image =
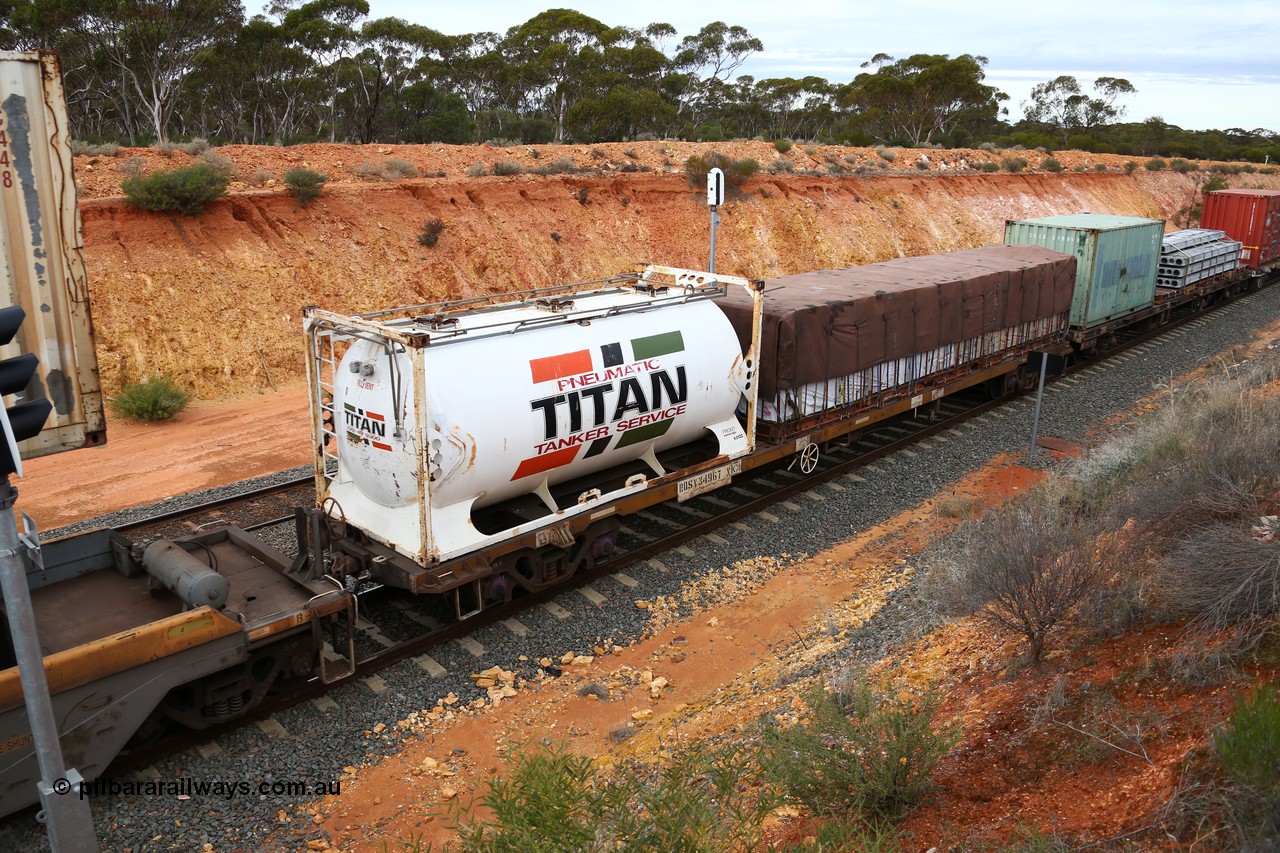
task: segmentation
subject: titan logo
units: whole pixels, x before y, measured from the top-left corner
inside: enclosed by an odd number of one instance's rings
[[[542,412],[544,421],[544,439],[549,440],[558,437],[560,420],[557,414],[562,406],[567,407],[569,418],[569,432],[577,433],[587,426],[596,427],[623,420],[630,412],[639,415],[687,400],[687,379],[684,365],[675,367],[674,382],[668,370],[660,370],[649,374],[649,387],[647,391],[639,378],[627,378],[616,384],[610,383],[592,386],[531,401],[532,410]]]
[[[350,428],[364,433],[381,437],[386,437],[386,426],[384,416],[347,406],[345,411],[346,425]]]

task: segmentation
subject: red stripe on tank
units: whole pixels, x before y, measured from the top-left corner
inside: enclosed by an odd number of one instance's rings
[[[574,446],[523,460],[512,477],[512,481],[553,469],[572,462],[578,453],[580,446]]]
[[[590,372],[592,368],[591,351],[586,349],[555,356],[533,359],[529,361],[533,383],[539,383],[574,375]]]

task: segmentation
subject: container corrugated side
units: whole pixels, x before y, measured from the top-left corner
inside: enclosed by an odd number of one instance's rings
[[[1076,284],[1069,324],[1074,328],[1088,328],[1145,308],[1153,302],[1164,227],[1162,220],[1095,214],[1080,214],[1006,222],[1004,243],[1037,245],[1074,255],[1077,259]]]
[[[15,341],[3,348],[0,358],[33,352],[41,360],[38,372],[19,400],[49,398],[54,409],[40,435],[20,444],[22,457],[30,458],[105,442],[105,421],[89,304],[89,291],[83,255],[82,226],[76,198],[67,116],[58,56],[51,52],[0,52],[0,209],[0,226],[5,254],[0,297],[24,308],[27,316]]]
[[[1243,243],[1241,263],[1254,269],[1280,262],[1280,191],[1257,189],[1229,189],[1207,193],[1204,199],[1201,227],[1225,231],[1230,238]]]

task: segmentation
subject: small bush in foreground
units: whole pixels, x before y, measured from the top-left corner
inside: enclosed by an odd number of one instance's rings
[[[495,163],[493,167],[493,174],[500,176],[508,176],[521,174],[524,171],[518,162],[507,160],[503,160]]]
[[[830,814],[855,814],[892,819],[901,816],[928,788],[934,768],[959,741],[959,729],[952,724],[935,729],[939,700],[930,692],[916,706],[896,698],[879,699],[860,677],[846,688],[832,691],[820,683],[805,697],[811,713],[807,721],[785,729],[775,727],[766,728],[761,763],[766,777],[786,794],[816,812]]]
[[[1199,170],[1199,164],[1179,158],[1174,158],[1170,164],[1170,168],[1174,171],[1180,173],[1187,173]]]
[[[784,154],[788,152],[793,147],[793,143],[790,139],[781,138],[773,140],[773,144],[775,148],[779,153]]]
[[[1160,158],[1151,158],[1144,164],[1144,168],[1150,171],[1157,171],[1165,169],[1167,166],[1167,162]]]
[[[1124,167],[1125,172],[1130,174],[1137,170],[1138,166],[1137,162],[1131,160],[1125,162]]]
[[[1022,157],[1006,157],[1001,160],[1001,166],[1007,171],[1011,173],[1016,173],[1020,172],[1026,168],[1028,161]]]
[[[118,416],[134,420],[157,421],[169,419],[181,412],[189,404],[191,397],[190,393],[175,385],[171,377],[161,376],[125,386],[119,395],[113,398],[110,404],[113,412]]]
[[[1045,158],[1041,164],[1041,168],[1050,172],[1059,172],[1063,171],[1063,166],[1060,161],[1054,158]]]
[[[121,186],[128,203],[149,211],[176,211],[189,215],[200,213],[207,204],[225,194],[228,183],[228,174],[205,163],[198,163],[190,166],[153,174],[145,178],[131,177],[124,180]]]
[[[974,168],[982,172],[994,172],[1000,170],[1000,165],[994,162],[988,161],[974,163]]]
[[[676,758],[660,771],[636,766],[610,780],[599,778],[591,759],[570,754],[562,748],[548,748],[520,755],[508,776],[492,780],[477,801],[493,813],[487,823],[475,819],[475,804],[453,804],[448,818],[459,835],[459,849],[465,853],[513,853],[536,850],[551,853],[592,850],[685,851],[755,850],[760,845],[762,820],[774,803],[739,790],[745,768],[740,756],[733,752],[691,753]]]
[[[1226,725],[1213,739],[1214,753],[1229,778],[1237,784],[1260,793],[1275,804],[1280,805],[1280,736],[1280,701],[1275,684],[1265,684],[1256,688],[1250,696],[1239,701]]]
[[[445,228],[445,224],[440,218],[435,218],[426,222],[422,231],[419,235],[418,239],[418,243],[429,248],[433,248],[438,242],[439,237]]]
[[[303,207],[320,196],[328,177],[322,173],[304,168],[294,168],[285,172],[283,179],[287,190],[297,203],[299,207]]]
[[[1049,633],[1060,624],[1074,619],[1083,603],[1104,593],[1110,573],[1124,563],[1120,542],[1097,542],[1098,522],[1070,509],[1073,496],[1067,486],[1042,487],[1018,501],[999,508],[959,529],[950,552],[941,554],[931,567],[926,581],[939,607],[957,614],[974,612],[980,619],[998,628],[1019,631],[1028,641],[1028,656],[1033,665],[1040,661]]]
[[[1280,705],[1274,684],[1255,687],[1250,697],[1239,700],[1231,716],[1212,739],[1212,754],[1227,780],[1185,781],[1175,792],[1165,816],[1181,834],[1207,838],[1206,830],[1219,835],[1222,843],[1213,845],[1218,849],[1273,850],[1280,841],[1280,763]]]

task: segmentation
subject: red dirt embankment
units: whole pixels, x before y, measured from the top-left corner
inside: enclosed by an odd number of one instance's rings
[[[638,143],[589,146],[301,146],[294,148],[233,146],[217,149],[245,179],[266,181],[261,189],[235,182],[232,193],[193,218],[135,211],[118,198],[121,167],[130,162],[148,172],[189,162],[191,156],[130,149],[113,158],[78,158],[85,240],[101,371],[108,395],[127,382],[166,372],[205,399],[216,399],[296,379],[302,375],[301,306],[312,303],[338,312],[372,310],[469,295],[607,277],[641,261],[702,268],[707,262],[708,215],[703,194],[690,188],[682,169],[686,156],[714,148],[734,157],[788,160],[798,173],[755,176],[722,209],[717,265],[721,272],[758,277],[870,262],[898,256],[962,249],[1000,240],[1005,219],[1084,211],[1172,218],[1193,196],[1197,175],[1168,172],[956,174],[962,164],[995,159],[989,152],[901,151],[891,164],[872,150],[797,145],[783,159],[767,144]],[[301,210],[279,186],[277,176],[296,165],[314,168],[332,176],[323,197]],[[528,170],[562,158],[596,173],[467,177],[467,166],[508,160]],[[370,181],[353,174],[395,158],[436,177]],[[434,249],[418,243],[425,221],[438,218],[446,225]],[[861,174],[798,174],[825,166]],[[1280,185],[1276,177],[1248,175],[1251,184]],[[1125,158],[1076,154],[1089,162]],[[930,170],[912,168],[925,156]]]

